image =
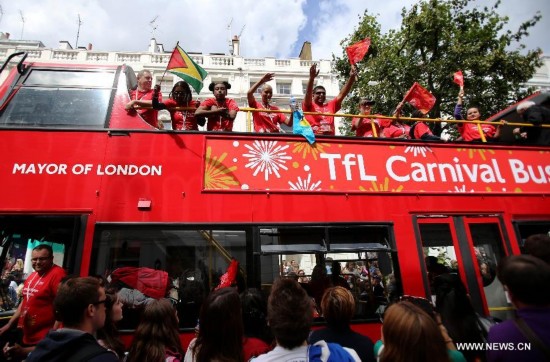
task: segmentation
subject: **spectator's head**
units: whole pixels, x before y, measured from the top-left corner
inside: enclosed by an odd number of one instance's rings
[[[151,90],[152,86],[152,75],[150,71],[145,69],[138,72],[137,75],[138,86],[138,90],[143,91],[147,91]]]
[[[245,336],[259,338],[270,342],[269,331],[267,324],[267,299],[261,291],[251,287],[240,294],[243,321],[244,333]]]
[[[262,87],[261,94],[262,102],[266,104],[268,104],[272,97],[273,91],[272,87],[268,84],[264,84]]]
[[[368,98],[361,98],[360,103],[359,101],[360,113],[363,114],[370,114],[372,110],[372,108],[375,103],[375,101]]]
[[[336,277],[340,276],[341,272],[341,266],[340,262],[336,261],[333,261],[331,265],[331,270],[332,276],[336,276]]]
[[[191,90],[187,82],[183,81],[178,81],[173,87],[171,92],[169,96],[173,99],[179,104],[183,105],[187,105],[192,99],[192,95]]]
[[[313,102],[318,104],[322,104],[325,102],[326,98],[326,90],[323,86],[319,85],[318,85],[313,88]]]
[[[313,310],[312,301],[305,291],[295,280],[289,279],[278,279],[273,286],[268,301],[268,322],[277,341],[277,344],[285,348],[290,349],[300,346],[305,342],[308,336],[313,319]]]
[[[384,343],[384,348],[381,355],[380,361],[384,362],[389,361],[447,361],[449,360],[444,340],[437,323],[421,309],[409,302],[399,302],[390,306],[385,312],[382,329],[382,339]]]
[[[143,311],[141,317],[141,321],[136,329],[128,357],[129,362],[149,360],[147,361],[164,361],[165,357],[166,349],[182,354],[184,352],[179,338],[178,327],[179,322],[176,310],[172,304],[168,299],[153,299],[148,302]]]
[[[503,258],[498,266],[498,277],[501,282],[507,289],[513,304],[520,308],[520,304],[531,306],[546,306],[550,305],[550,270],[550,266],[540,259],[530,255],[515,255]]]
[[[353,296],[350,291],[342,287],[337,286],[326,290],[321,301],[321,309],[323,316],[327,322],[328,325],[333,327],[344,326],[348,325],[353,317],[355,312],[355,301]]]
[[[100,286],[98,279],[91,277],[74,277],[68,279],[60,284],[54,303],[55,310],[57,319],[63,323],[65,327],[79,329],[92,334],[104,326],[106,315],[106,296],[104,288]]]
[[[412,113],[411,118],[424,118],[427,116],[421,110],[415,109]]]
[[[51,246],[46,244],[41,244],[32,249],[31,258],[32,266],[35,271],[41,275],[46,272],[53,267],[53,250]]]
[[[226,81],[214,81],[216,82],[211,82],[209,86],[209,90],[213,92],[214,96],[217,100],[221,101],[225,100],[226,95],[228,90],[231,89],[231,84]]]
[[[525,241],[523,248],[523,252],[541,259],[545,262],[550,265],[550,237],[546,234],[536,234],[528,237]]]
[[[243,327],[241,308],[241,302],[237,290],[231,287],[226,287],[211,292],[203,303],[200,313],[199,322],[200,327],[195,346],[196,361],[227,360],[227,358],[235,358],[242,360],[243,353],[242,349]]]
[[[478,106],[473,106],[469,108],[468,108],[466,113],[467,119],[468,120],[479,120],[481,116],[481,114]]]
[[[519,103],[517,107],[516,108],[516,112],[521,115],[529,108],[537,104],[531,101],[524,101],[520,103]]]

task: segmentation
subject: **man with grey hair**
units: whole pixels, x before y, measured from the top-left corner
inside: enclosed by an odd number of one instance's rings
[[[540,127],[543,125],[550,125],[550,109],[536,104],[531,101],[523,101],[516,108],[517,113],[522,116],[524,121],[528,123],[532,123],[535,127],[527,127],[515,128],[513,131],[514,136],[518,139],[523,140],[529,144],[546,145],[550,145],[550,128]]]
[[[135,114],[136,110],[134,108],[136,105],[136,101],[146,101],[151,103],[151,108],[146,108],[138,109],[137,112],[147,123],[156,128],[159,128],[158,115],[158,111],[153,109],[152,108],[153,91],[152,86],[152,75],[150,71],[145,69],[137,72],[137,89],[130,91],[130,101],[126,105],[126,110]],[[162,101],[162,96],[159,92],[159,102]]]

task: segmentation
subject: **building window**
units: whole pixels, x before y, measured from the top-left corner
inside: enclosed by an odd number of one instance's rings
[[[291,93],[291,83],[287,82],[288,83],[281,82],[280,84],[278,81],[277,86],[277,94],[290,95]]]
[[[263,85],[259,87],[258,87],[254,93],[255,94],[261,94],[263,86]],[[252,86],[258,81],[251,81],[250,84],[250,88],[252,88]]]
[[[306,94],[307,86],[308,82],[302,82],[302,94],[306,95],[304,94]]]

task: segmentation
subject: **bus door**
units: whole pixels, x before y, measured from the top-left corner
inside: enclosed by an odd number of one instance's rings
[[[419,251],[426,262],[423,267],[426,295],[434,295],[431,286],[434,278],[443,273],[450,272],[458,273],[468,289],[473,304],[477,312],[485,315],[489,314],[500,319],[506,319],[510,309],[506,299],[503,287],[496,277],[496,271],[499,260],[507,254],[506,250],[511,250],[509,238],[503,233],[502,220],[499,216],[467,216],[423,215],[414,218],[417,225],[417,238],[421,247]]]

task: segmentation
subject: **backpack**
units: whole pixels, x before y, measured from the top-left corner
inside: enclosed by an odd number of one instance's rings
[[[308,361],[313,362],[355,362],[356,360],[348,351],[338,344],[334,343],[327,343],[324,341],[317,341],[314,345],[310,345],[308,351]]]

